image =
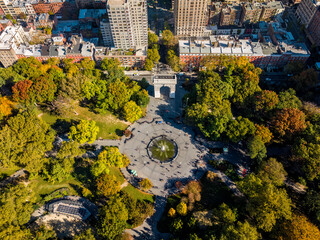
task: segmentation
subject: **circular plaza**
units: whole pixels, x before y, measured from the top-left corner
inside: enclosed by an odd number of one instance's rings
[[[173,193],[177,190],[175,186],[178,181],[184,182],[198,178],[202,175],[204,171],[199,164],[199,160],[202,153],[197,149],[192,130],[187,128],[183,125],[170,122],[165,122],[156,118],[148,120],[136,122],[132,127],[132,137],[127,139],[122,146],[122,152],[130,158],[131,162],[127,169],[129,171],[124,175],[132,182],[137,178],[130,173],[136,171],[138,178],[148,178],[154,186],[151,190],[152,194],[165,196]]]

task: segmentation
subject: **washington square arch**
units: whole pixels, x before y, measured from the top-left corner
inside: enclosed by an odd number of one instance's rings
[[[175,98],[175,93],[176,89],[177,79],[175,74],[156,74],[153,78],[154,92],[154,96],[155,98],[159,98],[161,97],[160,90],[163,87],[168,87],[170,90],[169,97],[171,98]]]

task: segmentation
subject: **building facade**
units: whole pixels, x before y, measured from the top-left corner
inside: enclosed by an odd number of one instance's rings
[[[107,33],[108,27],[107,23],[105,26],[105,33],[103,38],[106,39],[110,36],[112,36],[112,40],[114,47],[122,49],[137,48],[145,48],[148,44],[148,30],[147,9],[147,5],[146,0],[109,0],[107,4],[107,10],[111,33]]]
[[[185,37],[199,36],[203,36],[205,28],[208,22],[207,8],[208,8],[208,0],[174,0],[174,34],[178,36]]]
[[[298,6],[296,13],[297,18],[299,19],[301,23],[305,25],[307,28],[314,15],[316,11],[318,6],[320,5],[320,1],[318,0],[302,0]]]
[[[2,65],[2,66],[6,68],[12,65],[18,59],[13,48],[14,44],[8,44],[0,43],[0,62]]]
[[[268,43],[253,42],[250,40],[244,39],[240,40],[230,36],[210,36],[210,40],[200,40],[196,41],[184,40],[179,40],[179,54],[180,62],[185,64],[190,69],[200,67],[203,59],[208,56],[218,56],[223,55],[228,56],[245,57],[257,67],[259,67],[268,71],[274,69],[280,68],[291,62],[300,62],[305,63],[310,56],[310,53],[304,43],[296,43],[290,44],[283,42],[277,45],[267,42]]]
[[[247,3],[242,5],[242,10],[240,22],[242,24],[254,23],[259,22],[262,11],[262,7],[260,3]]]
[[[220,22],[220,26],[239,25],[240,23],[240,21],[242,9],[240,5],[236,5],[232,4],[233,5],[227,5],[226,7],[222,9],[221,14]]]
[[[308,37],[312,43],[313,44],[317,46],[320,46],[320,9],[317,9],[317,10],[309,24],[307,30],[308,30],[307,33]]]

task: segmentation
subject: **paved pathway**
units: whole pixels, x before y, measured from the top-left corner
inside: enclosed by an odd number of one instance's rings
[[[150,217],[145,220],[143,224],[136,228],[126,230],[126,232],[130,233],[134,238],[136,240],[143,240],[141,239],[153,240],[168,239],[171,235],[167,233],[160,233],[157,228],[157,224],[159,221],[165,209],[166,203],[167,202],[165,197],[157,196],[156,195],[155,202],[155,213]]]
[[[127,169],[121,169],[126,179],[136,187],[138,184],[138,179],[129,173],[129,169],[136,170],[138,177],[149,178],[154,186],[150,192],[156,195],[155,204],[155,213],[151,217],[146,219],[142,225],[134,229],[126,230],[137,239],[147,239],[149,240],[168,239],[170,235],[161,233],[157,230],[157,224],[161,217],[164,211],[166,203],[166,197],[177,192],[175,185],[176,181],[188,182],[193,179],[198,179],[208,170],[213,171],[231,190],[237,196],[244,196],[237,188],[234,182],[223,173],[208,165],[204,158],[214,159],[218,160],[222,158],[232,162],[237,161],[239,162],[242,157],[233,151],[227,155],[213,157],[209,152],[208,146],[202,142],[195,140],[194,132],[189,128],[182,124],[176,124],[173,120],[179,113],[175,101],[170,99],[164,100],[155,99],[152,97],[148,107],[147,116],[130,126],[133,135],[130,139],[124,137],[120,140],[98,140],[93,143],[98,146],[98,151],[104,146],[118,146],[120,151],[125,154],[130,158],[131,162]],[[149,159],[146,148],[151,139],[161,135],[165,135],[172,139],[177,143],[179,151],[176,159],[170,163],[162,163]],[[160,120],[164,122],[161,124],[156,124]]]

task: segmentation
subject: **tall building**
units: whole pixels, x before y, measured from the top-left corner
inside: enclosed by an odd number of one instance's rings
[[[146,0],[109,0],[107,3],[107,11],[110,24],[111,34],[114,46],[114,47],[123,49],[136,48],[145,48],[148,44],[148,27],[147,8],[147,4]],[[107,36],[103,36],[104,40],[108,38]],[[108,27],[106,24],[105,31]]]
[[[320,8],[318,8],[312,19],[309,24],[307,30],[308,30],[308,34],[307,34],[311,42],[317,46],[320,46]]]
[[[203,36],[205,28],[207,24],[208,20],[207,10],[208,6],[208,0],[174,0],[174,22],[175,26],[174,31],[175,35],[183,37],[183,36],[187,37],[194,36]]]
[[[320,0],[302,0],[299,5],[296,11],[296,14],[301,23],[305,25],[307,28],[316,11],[318,6],[320,5]]]

